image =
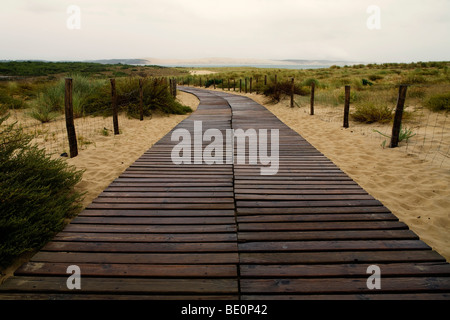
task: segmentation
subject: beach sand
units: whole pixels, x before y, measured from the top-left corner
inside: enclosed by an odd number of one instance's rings
[[[293,129],[338,166],[370,194],[380,201],[425,242],[450,262],[450,170],[446,167],[441,167],[439,162],[421,159],[416,155],[405,152],[405,145],[398,149],[383,148],[380,144],[380,139],[372,139],[367,136],[364,131],[358,130],[356,123],[350,122],[350,128],[345,130],[339,122],[326,122],[315,116],[310,116],[307,107],[291,108],[289,99],[284,100],[277,104],[269,103],[267,97],[253,93],[236,93],[249,97],[263,105],[283,122]],[[450,143],[450,126],[446,125],[444,132],[435,133],[436,136],[443,136],[447,143]],[[428,128],[429,133],[433,133],[433,125],[439,122],[432,120]],[[316,106],[317,110],[321,110],[321,106]]]
[[[192,75],[208,75],[218,73],[216,72],[215,72],[207,70],[191,70],[190,73]]]

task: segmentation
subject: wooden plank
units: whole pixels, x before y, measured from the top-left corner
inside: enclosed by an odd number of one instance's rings
[[[306,200],[304,201],[244,201],[236,201],[236,206],[241,208],[246,207],[260,207],[267,208],[282,207],[280,208],[287,207],[287,208],[294,207],[333,207],[364,206],[383,206],[378,200],[344,200],[327,201],[323,200],[311,201]]]
[[[325,277],[342,277],[346,276],[353,277],[359,276],[367,279],[370,274],[368,275],[367,270],[370,264],[335,264],[331,265],[239,265],[241,277],[303,277],[301,278],[310,277],[320,278]],[[382,278],[392,276],[450,276],[450,265],[446,263],[395,263],[391,264],[377,264],[381,271]]]
[[[357,214],[364,213],[391,213],[385,206],[367,207],[362,206],[348,207],[307,207],[273,208],[249,207],[247,208],[237,207],[236,210],[240,216],[244,215],[277,214],[327,214],[334,213],[338,214],[347,213]]]
[[[141,242],[139,243],[148,242],[156,243],[159,242],[169,242],[173,243],[180,242],[237,242],[237,235],[233,233],[181,233],[177,234],[171,233],[164,234],[160,233],[150,233],[146,234],[136,233],[84,233],[59,232],[52,240],[59,241],[105,242],[128,242],[132,243]]]
[[[139,204],[133,203],[93,203],[88,206],[89,209],[115,209],[119,210],[126,209],[152,210],[164,209],[177,210],[175,209],[188,210],[198,210],[196,209],[205,210],[230,209],[234,209],[234,203],[222,203],[218,204],[212,203],[173,203],[167,202],[165,203],[143,203]]]
[[[352,251],[391,250],[431,250],[431,248],[422,241],[418,240],[345,240],[333,241],[324,240],[320,241],[277,241],[267,242],[261,241],[255,242],[239,243],[239,252],[268,252],[272,251],[276,252],[291,251],[340,251],[340,252],[352,250]]]
[[[78,224],[70,224],[63,230],[66,232],[93,232],[102,233],[100,232],[109,233],[232,233],[236,232],[236,225],[191,225],[187,226],[183,225],[100,225]]]
[[[237,216],[238,223],[277,222],[316,222],[351,221],[388,221],[398,221],[397,217],[390,213],[379,213],[365,214],[361,213],[357,214],[338,214],[336,213],[328,214],[305,214],[301,215],[295,214],[291,214],[287,215],[283,214],[269,215],[271,214],[263,215]]]
[[[376,230],[336,231],[336,230],[332,232],[326,231],[303,232],[299,231],[293,231],[289,232],[285,231],[277,232],[268,231],[254,232],[238,232],[238,238],[239,242],[258,241],[279,241],[284,240],[288,241],[297,240],[301,241],[310,240],[368,240],[366,239],[375,240],[408,240],[419,239],[416,234],[409,230]]]
[[[379,251],[374,250],[370,251],[329,252],[292,252],[252,253],[240,253],[240,264],[315,264],[338,263],[382,263],[409,262],[445,262],[446,260],[436,252],[429,250],[411,250]]]
[[[409,228],[403,222],[395,221],[354,221],[334,222],[336,221],[324,222],[303,222],[299,223],[295,222],[279,223],[239,223],[239,231],[266,231],[273,230],[271,231],[294,230],[303,231],[310,230],[308,231],[316,230],[320,231],[327,230],[377,230],[381,229],[385,230],[390,229],[398,229],[400,230]]]
[[[241,292],[246,293],[294,293],[311,294],[334,293],[369,293],[373,292],[366,286],[367,278],[335,278],[331,281],[328,279],[318,279],[241,279],[240,284]],[[409,292],[413,293],[422,292],[431,292],[429,291],[450,293],[450,277],[422,277],[418,278],[404,277],[399,278],[383,277],[381,287],[376,293]]]
[[[450,293],[432,293],[428,292],[426,293],[403,293],[363,294],[359,293],[347,294],[306,294],[308,295],[300,294],[268,294],[260,295],[254,294],[240,295],[240,300],[262,300],[260,301],[269,300],[275,301],[280,300],[286,301],[293,300],[318,300],[322,301],[327,300],[340,300],[338,301],[348,300],[404,300],[408,301],[413,300],[426,300],[430,301],[443,300],[450,300]]]
[[[75,218],[72,222],[72,224],[95,224],[99,225],[104,224],[112,225],[116,224],[121,225],[129,225],[133,224],[140,225],[187,225],[211,225],[234,224],[235,221],[233,217],[189,217],[185,218],[181,217],[170,217],[166,218],[160,217],[90,217],[83,216]]]
[[[217,243],[212,242],[190,243],[182,243],[178,242],[172,243],[129,243],[113,242],[115,243],[103,242],[65,242],[51,241],[44,246],[41,250],[44,251],[52,251],[56,252],[60,251],[71,252],[103,252],[144,253],[165,253],[177,252],[184,253],[195,252],[199,253],[206,252],[237,252],[237,244],[229,242]]]
[[[95,278],[87,277],[82,279],[81,286],[82,292],[91,293],[107,293],[111,294],[124,293],[173,293],[213,293],[215,294],[220,293],[229,294],[238,292],[237,280],[233,279],[173,279],[125,278]],[[0,292],[13,292],[19,290],[25,292],[39,292],[43,293],[48,292],[70,292],[66,285],[67,277],[19,277],[7,279],[4,284],[0,287]]]
[[[36,293],[2,293],[0,290],[0,300],[49,300],[53,301],[58,300],[95,300],[108,301],[115,300],[113,301],[133,300],[137,300],[141,301],[146,300],[179,300],[183,301],[196,300],[228,301],[239,300],[239,295],[216,295],[206,294],[200,295],[196,294],[182,295],[178,295],[172,294],[168,295],[158,294],[149,295],[145,294],[79,294],[71,292],[72,293],[46,293],[42,294]]]
[[[127,264],[88,264],[84,263],[78,265],[82,276],[97,277],[182,277],[195,277],[199,278],[204,277],[210,278],[221,277],[237,277],[237,267],[234,265],[175,265]],[[14,274],[17,276],[43,276],[47,275],[58,276],[67,276],[67,269],[68,265],[65,263],[49,263],[29,262],[19,268]]]
[[[142,253],[138,254],[134,253],[77,253],[55,252],[39,252],[29,261],[34,262],[76,263],[80,263],[127,264],[179,264],[183,265],[196,264],[235,264],[239,261],[237,253],[172,253]]]
[[[88,216],[105,217],[204,217],[206,216],[211,217],[232,216],[236,215],[234,210],[217,209],[219,210],[201,210],[203,209],[191,210],[188,209],[184,210],[156,209],[151,210],[129,209],[122,210],[92,209],[88,208],[78,215],[80,217]]]

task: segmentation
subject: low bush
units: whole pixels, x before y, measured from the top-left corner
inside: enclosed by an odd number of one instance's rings
[[[387,104],[383,104],[372,102],[364,102],[366,103],[361,103],[355,106],[355,111],[351,115],[353,120],[358,122],[369,123],[379,122],[382,123],[391,122],[393,114],[392,113],[392,109]]]
[[[266,86],[263,93],[270,98],[275,101],[281,101],[285,97],[291,95],[292,89],[292,84],[291,80],[286,80],[275,83],[271,83]],[[294,85],[294,94],[298,95],[305,96],[310,94],[310,88],[296,83]]]
[[[445,93],[437,94],[431,96],[425,101],[424,105],[428,108],[433,111],[450,111],[450,92]]]
[[[66,219],[74,216],[80,208],[79,202],[83,195],[74,191],[74,186],[81,180],[82,172],[68,166],[64,160],[58,159],[53,159],[36,146],[30,144],[32,137],[15,124],[9,125],[3,124],[9,116],[5,115],[0,118],[0,255],[0,267],[5,268],[17,257],[25,253],[38,249],[48,241],[63,228]]]
[[[222,83],[222,79],[208,79],[205,83],[205,87],[208,88],[211,86],[213,86],[215,84],[216,86]]]

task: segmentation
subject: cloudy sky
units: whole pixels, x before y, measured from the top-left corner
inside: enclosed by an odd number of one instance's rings
[[[274,59],[323,59],[371,62],[398,62],[450,60],[450,0],[225,0],[33,0],[0,0],[0,59],[88,60],[92,59],[135,58],[189,59],[211,57]],[[367,20],[372,24],[378,20],[380,29],[368,29]],[[367,11],[373,4],[379,8],[379,21],[375,11]],[[68,10],[71,5],[80,8],[80,15]],[[72,29],[80,21],[79,29]]]

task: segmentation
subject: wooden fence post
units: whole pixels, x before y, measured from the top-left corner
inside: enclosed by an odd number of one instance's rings
[[[344,122],[343,124],[344,128],[349,128],[349,118],[350,100],[350,86],[345,86],[345,96],[344,115]]]
[[[176,98],[177,94],[177,80],[178,79],[174,78],[173,83],[173,97]]]
[[[78,154],[77,140],[76,133],[74,124],[73,107],[73,99],[72,95],[73,91],[73,83],[71,78],[65,78],[65,112],[66,126],[68,137],[70,153],[70,158],[75,158]]]
[[[264,80],[264,85],[267,85],[267,75],[265,75]]]
[[[112,106],[113,116],[114,135],[119,135],[118,113],[117,102],[116,88],[116,84],[115,79],[110,79],[111,85]]]
[[[247,78],[245,78],[245,93],[247,93]]]
[[[236,81],[237,80],[233,79],[233,89],[234,93],[236,90]]]
[[[228,77],[228,91],[230,91],[230,80]]]
[[[274,90],[274,93],[277,94],[278,90],[278,86],[277,81],[278,83],[277,79],[278,81],[277,76],[277,74],[275,74]]]
[[[139,79],[139,86],[140,104],[140,121],[143,121],[144,117],[143,104],[143,78]]]
[[[242,79],[240,79],[239,82],[239,91],[241,94],[242,90]]]
[[[311,85],[311,92],[310,109],[310,115],[314,115],[314,108],[315,92],[315,82],[312,82]]]
[[[391,138],[390,148],[394,148],[398,147],[400,131],[401,130],[401,126],[403,113],[405,101],[406,99],[407,85],[400,85],[398,98],[397,105],[395,113],[394,121]]]
[[[293,108],[294,106],[294,97],[295,85],[295,81],[294,76],[291,80],[291,92],[290,103],[290,107]]]
[[[253,79],[254,78],[250,77],[250,82],[249,86],[250,85],[249,92],[251,95],[252,91],[252,83]]]

